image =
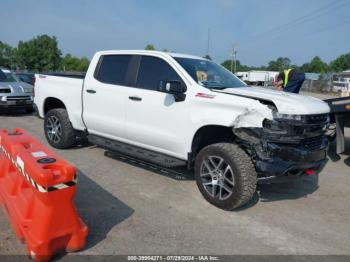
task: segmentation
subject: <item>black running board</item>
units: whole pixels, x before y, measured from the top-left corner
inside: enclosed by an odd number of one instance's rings
[[[88,137],[89,142],[96,145],[100,146],[109,150],[114,151],[127,155],[149,162],[165,167],[177,167],[186,165],[186,161],[182,160],[163,154],[162,154],[149,150],[114,140],[113,140],[90,134]]]

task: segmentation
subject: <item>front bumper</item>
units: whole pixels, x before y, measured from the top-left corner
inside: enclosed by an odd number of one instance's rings
[[[269,156],[266,154],[260,154],[256,160],[256,169],[259,175],[260,181],[272,180],[276,181],[297,178],[306,174],[308,171],[317,174],[321,172],[327,162],[327,154],[328,144],[325,137],[325,141],[321,149],[313,151],[287,146],[285,145],[269,144]]]
[[[239,139],[239,141],[246,149],[255,164],[256,169],[259,181],[276,180],[287,180],[300,177],[306,174],[316,174],[321,172],[327,161],[328,141],[326,136],[326,132],[329,122],[328,114],[303,116],[301,120],[265,120],[263,124],[263,128],[253,128],[233,129],[234,133]]]
[[[3,101],[0,101],[0,108],[29,108],[33,107],[33,101],[34,100],[25,98],[23,99],[19,99]]]
[[[284,119],[264,122],[264,128],[262,134],[262,149],[257,151],[256,166],[257,171],[262,178],[271,177],[291,177],[293,178],[301,176],[307,173],[312,174],[321,172],[327,161],[328,141],[326,136],[326,132],[329,122],[329,118],[328,114],[302,116],[300,120],[288,120]]]

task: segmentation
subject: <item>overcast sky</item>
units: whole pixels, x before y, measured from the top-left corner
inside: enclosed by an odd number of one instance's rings
[[[210,46],[209,53],[215,61],[220,62],[228,58],[233,42],[238,44],[238,58],[245,65],[263,65],[280,56],[288,56],[295,64],[303,64],[318,55],[327,62],[341,54],[350,52],[350,0],[344,0],[186,0],[76,0],[72,1],[64,0],[51,1],[39,0],[1,1],[0,8],[1,25],[0,40],[16,47],[19,40],[28,40],[40,33],[58,37],[59,47],[63,53],[70,53],[77,56],[91,57],[95,51],[110,49],[142,49],[149,43],[154,44],[158,50],[167,49],[172,51],[203,56],[207,49],[208,28],[210,28]]]

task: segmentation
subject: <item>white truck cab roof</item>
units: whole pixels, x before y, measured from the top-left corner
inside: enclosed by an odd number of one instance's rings
[[[159,51],[147,50],[108,50],[104,51],[100,51],[95,54],[102,55],[120,54],[123,55],[133,55],[137,54],[144,55],[166,56],[175,57],[187,58],[194,59],[206,60],[208,59],[198,56],[197,56],[186,54],[170,52]]]

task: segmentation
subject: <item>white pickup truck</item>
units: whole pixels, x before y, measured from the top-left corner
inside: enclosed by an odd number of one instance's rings
[[[329,106],[322,101],[311,97],[257,88],[248,87],[233,74],[214,62],[194,56],[153,51],[104,51],[95,53],[84,79],[43,75],[36,75],[35,90],[35,103],[39,116],[44,119],[45,134],[49,143],[56,148],[67,148],[75,146],[78,136],[87,136],[91,143],[161,165],[171,167],[185,165],[190,169],[194,167],[195,178],[200,191],[209,202],[223,209],[234,209],[248,202],[255,192],[258,181],[270,181],[286,178],[295,178],[320,172],[325,164],[328,144],[325,134],[329,121]]]

